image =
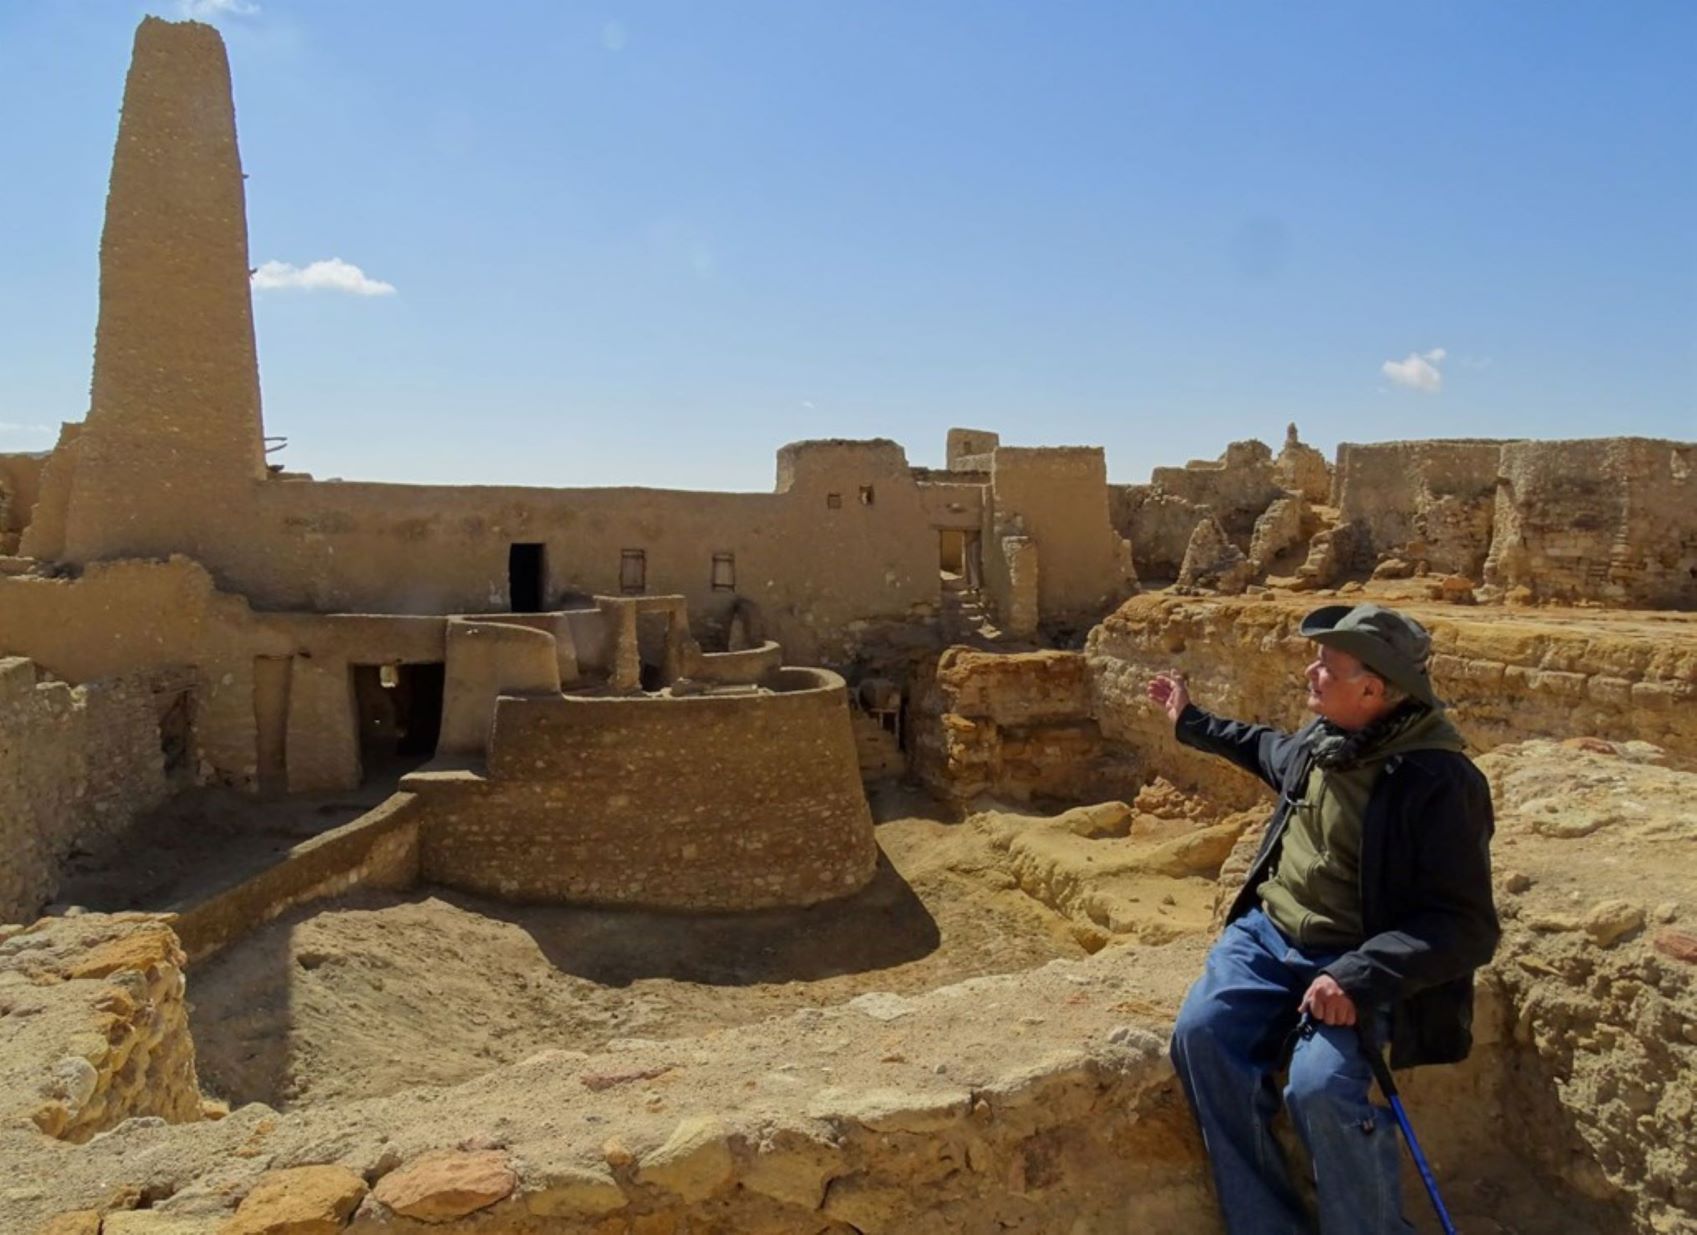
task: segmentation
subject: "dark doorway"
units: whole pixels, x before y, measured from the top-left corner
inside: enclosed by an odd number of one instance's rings
[[[444,664],[438,663],[352,666],[359,730],[360,754],[365,777],[396,775],[434,756],[440,730],[444,683]]]
[[[546,589],[545,570],[545,546],[540,543],[514,543],[510,545],[508,567],[510,604],[512,612],[540,612],[545,610],[544,598]]]

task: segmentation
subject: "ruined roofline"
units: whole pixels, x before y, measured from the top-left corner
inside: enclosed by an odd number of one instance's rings
[[[1697,441],[1686,441],[1625,434],[1611,434],[1572,438],[1513,437],[1500,439],[1484,438],[1456,438],[1404,439],[1370,442],[1340,442],[1338,447],[1380,447],[1410,445],[1499,445],[1533,444],[1542,447],[1620,442],[1679,448],[1697,447]]]

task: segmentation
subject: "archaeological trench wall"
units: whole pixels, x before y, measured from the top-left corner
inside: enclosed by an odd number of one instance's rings
[[[168,792],[154,684],[143,674],[73,686],[61,681],[41,681],[35,663],[21,658],[0,658],[0,854],[0,922],[31,921],[56,892],[62,860],[74,849],[86,849],[122,831],[127,824],[162,801]]]
[[[499,701],[487,773],[427,771],[407,777],[404,786],[417,794],[422,877],[428,881],[516,900],[614,904],[683,909],[736,909],[813,903],[854,892],[871,877],[876,855],[870,814],[861,785],[843,682],[824,670],[783,669],[767,680],[777,691],[670,698],[508,697]]]

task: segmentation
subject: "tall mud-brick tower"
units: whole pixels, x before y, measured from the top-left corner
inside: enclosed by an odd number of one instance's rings
[[[250,291],[245,200],[227,58],[221,36],[211,26],[146,18],[137,29],[112,167],[101,248],[99,308],[90,405],[72,481],[63,557],[70,561],[189,553],[215,569],[251,530],[256,485],[265,475],[259,384]]]

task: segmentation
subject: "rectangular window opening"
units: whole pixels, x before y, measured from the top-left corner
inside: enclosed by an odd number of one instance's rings
[[[733,553],[725,552],[717,552],[712,555],[711,589],[715,591],[735,591],[735,558]]]
[[[863,485],[859,487],[859,503],[863,506],[873,506],[875,497],[874,488],[872,485]]]
[[[827,493],[826,504],[829,509],[839,509],[842,505],[842,498],[840,493],[831,492]]]
[[[620,589],[623,594],[642,594],[646,588],[646,558],[645,551],[640,549],[626,549],[621,551],[620,576]]]

